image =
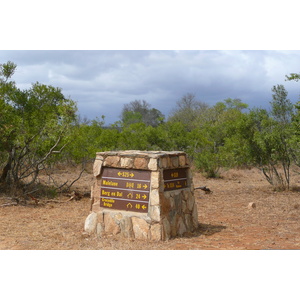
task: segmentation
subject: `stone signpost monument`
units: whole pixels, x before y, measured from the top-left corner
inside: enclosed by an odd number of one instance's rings
[[[96,233],[99,237],[109,234],[115,235],[120,234],[125,237],[140,239],[159,240],[165,240],[194,231],[198,226],[198,217],[197,208],[194,198],[194,189],[190,167],[188,159],[184,152],[148,151],[122,151],[118,152],[100,152],[96,154],[93,170],[95,179],[91,190],[91,212],[86,219],[84,228],[87,233]]]

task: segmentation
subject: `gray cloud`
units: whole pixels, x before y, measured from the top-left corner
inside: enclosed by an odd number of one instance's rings
[[[300,51],[188,51],[91,51],[79,51],[75,50],[67,51],[0,51],[0,63],[10,60],[17,64],[18,68],[14,78],[20,88],[27,88],[36,81],[61,87],[65,95],[78,102],[79,114],[92,119],[105,114],[107,123],[111,123],[118,120],[123,105],[137,99],[143,99],[147,101],[154,107],[160,110],[166,115],[175,107],[175,103],[185,94],[189,92],[196,94],[197,98],[212,105],[229,97],[241,99],[252,106],[267,106],[271,98],[271,89],[273,85],[284,84],[289,92],[290,99],[294,102],[298,100],[299,88],[298,83],[284,81],[285,75],[300,70]]]

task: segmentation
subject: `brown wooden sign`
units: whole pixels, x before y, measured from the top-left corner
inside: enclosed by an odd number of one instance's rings
[[[100,206],[105,208],[141,212],[148,212],[150,188],[150,179],[151,173],[150,171],[109,168],[103,168],[103,172],[101,177],[100,198]]]
[[[168,169],[163,171],[164,185],[164,190],[166,191],[180,189],[185,188],[188,186],[187,183],[187,168],[179,168],[177,169]]]

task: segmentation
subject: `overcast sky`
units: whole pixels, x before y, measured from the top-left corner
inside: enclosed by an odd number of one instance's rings
[[[21,89],[29,88],[36,81],[62,88],[64,95],[76,101],[78,106],[79,114],[90,119],[104,115],[107,124],[118,121],[123,105],[135,100],[145,100],[150,103],[152,107],[160,110],[166,117],[176,107],[176,103],[185,93],[194,93],[197,99],[212,105],[227,98],[238,98],[251,106],[268,107],[269,102],[272,98],[271,88],[277,84],[284,84],[289,94],[289,98],[294,102],[298,101],[300,92],[299,83],[285,81],[285,75],[300,71],[300,51],[242,51],[238,50],[228,51],[191,50],[173,51],[120,50],[78,51],[72,50],[10,51],[0,51],[0,63],[11,61],[17,64],[17,71],[13,78]]]

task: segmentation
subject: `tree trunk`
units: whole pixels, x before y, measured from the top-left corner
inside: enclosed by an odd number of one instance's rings
[[[12,150],[9,154],[9,157],[7,162],[2,171],[2,176],[1,174],[0,182],[8,182],[10,181],[10,177],[9,175],[12,165]]]

